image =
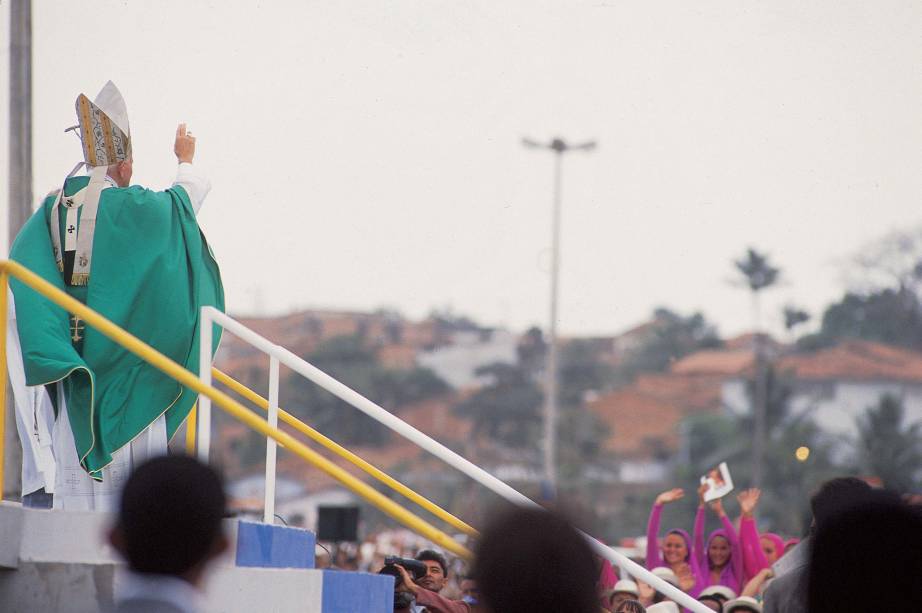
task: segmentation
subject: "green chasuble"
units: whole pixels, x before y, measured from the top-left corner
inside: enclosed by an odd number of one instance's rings
[[[192,372],[198,372],[200,307],[208,304],[224,311],[224,295],[219,269],[200,230],[186,190],[179,186],[158,193],[137,186],[103,189],[99,201],[88,286],[66,286],[54,257],[49,224],[55,197],[50,195],[18,234],[9,256]],[[33,386],[62,381],[70,423],[81,464],[91,477],[101,479],[101,469],[111,462],[113,453],[126,445],[162,414],[166,414],[167,436],[171,437],[188,414],[198,395],[82,322],[75,324],[67,312],[11,277],[27,385]],[[65,195],[70,196],[87,185],[89,177],[75,177],[65,181]],[[212,353],[220,340],[220,329],[215,330]],[[61,223],[66,209],[62,206],[59,210]]]

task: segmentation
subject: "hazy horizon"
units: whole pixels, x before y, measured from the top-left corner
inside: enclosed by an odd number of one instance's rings
[[[186,121],[198,138],[197,165],[213,182],[199,219],[222,267],[230,313],[279,314],[309,308],[356,310],[393,308],[412,320],[446,307],[488,326],[547,328],[552,156],[521,147],[522,137],[599,141],[597,152],[568,154],[564,163],[560,332],[572,336],[615,334],[648,319],[658,305],[686,315],[700,310],[726,338],[751,328],[750,295],[733,284],[733,263],[749,245],[766,252],[785,275],[782,285],[765,293],[764,321],[772,333],[782,334],[780,308],[790,302],[818,316],[844,292],[843,263],[872,239],[921,222],[914,209],[922,194],[922,140],[919,2],[797,2],[480,2],[230,3],[164,1],[155,5],[108,2],[33,2],[34,190],[36,200],[59,183],[81,155],[78,141],[62,130],[75,123],[73,102],[81,91],[92,97],[109,78],[119,86],[128,104],[135,155],[135,181],[150,188],[166,187],[174,174],[172,139],[176,123]],[[82,58],[72,31],[107,41]],[[3,123],[0,178],[6,184],[8,124]],[[9,48],[2,46],[0,82],[9,83]],[[9,8],[0,4],[0,29],[9,32]],[[0,112],[8,117],[8,96],[1,97]]]

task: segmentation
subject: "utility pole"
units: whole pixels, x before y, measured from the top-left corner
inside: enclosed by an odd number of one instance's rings
[[[10,94],[9,107],[10,111],[9,136],[9,195],[8,248],[32,212],[32,90],[31,61],[32,30],[31,19],[31,0],[11,0],[10,11]]]
[[[31,0],[10,0],[10,49],[9,150],[8,251],[14,239],[32,212],[32,45]],[[15,416],[12,394],[6,389],[6,415],[2,416],[5,421],[4,436],[5,463],[4,496],[8,493],[15,497],[19,496],[21,488],[21,471],[22,454],[16,433]]]
[[[596,148],[596,141],[591,141],[575,145],[568,145],[562,138],[554,138],[550,143],[541,143],[525,137],[522,141],[524,147],[549,150],[554,153],[554,185],[553,189],[550,318],[548,330],[548,350],[545,371],[543,465],[546,485],[552,498],[556,497],[557,483],[556,451],[557,443],[558,385],[558,347],[557,336],[559,281],[560,237],[562,163],[563,154],[569,151],[590,151]]]
[[[760,325],[761,321],[760,304],[758,294],[754,292],[753,297],[754,323],[755,321],[753,342],[755,374],[754,395],[754,425],[752,455],[753,459],[752,474],[752,481],[753,487],[761,489],[763,485],[768,393],[767,369],[764,338]]]

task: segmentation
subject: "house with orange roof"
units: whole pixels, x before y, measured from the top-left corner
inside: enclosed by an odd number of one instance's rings
[[[749,392],[755,364],[752,348],[753,335],[745,335],[726,342],[723,348],[698,351],[673,362],[668,372],[641,374],[629,385],[596,397],[588,403],[588,408],[610,427],[610,435],[604,446],[618,461],[618,473],[621,483],[650,483],[662,480],[668,473],[671,464],[683,451],[683,423],[688,417],[705,414],[744,414],[751,410]],[[866,341],[847,341],[833,347],[809,353],[786,353],[783,346],[767,338],[765,345],[775,368],[788,374],[794,387],[791,403],[793,414],[807,414],[825,431],[834,436],[853,436],[856,432],[856,418],[878,403],[882,395],[891,394],[903,400],[909,422],[922,421],[922,353]]]
[[[903,400],[908,423],[922,420],[922,353],[870,341],[850,340],[831,347],[808,353],[794,353],[781,356],[772,363],[777,370],[790,376],[794,387],[791,410],[796,414],[809,414],[819,427],[830,434],[838,436],[852,436],[857,433],[855,420],[869,408],[876,405],[884,394],[890,394]],[[729,411],[740,413],[748,411],[750,406],[747,383],[751,378],[751,366],[724,381],[722,388],[723,403]]]
[[[680,372],[640,374],[631,384],[593,398],[587,404],[588,409],[596,414],[609,428],[610,434],[603,447],[616,458],[619,481],[623,483],[650,483],[663,481],[668,475],[672,462],[681,454],[684,443],[683,423],[688,417],[704,414],[719,414],[722,409],[722,386],[726,376],[714,373]]]

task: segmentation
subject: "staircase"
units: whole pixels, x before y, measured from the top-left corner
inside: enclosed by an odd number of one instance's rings
[[[207,613],[257,612],[342,613],[390,613],[393,609],[393,578],[384,575],[314,569],[315,535],[307,530],[228,519],[225,528],[231,542],[228,552],[215,562],[205,584]],[[40,510],[0,501],[0,611],[7,613],[87,613],[110,610],[125,567],[104,537],[113,517],[105,513]]]

